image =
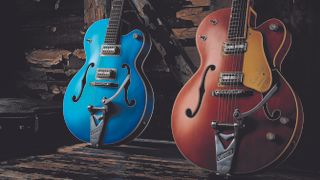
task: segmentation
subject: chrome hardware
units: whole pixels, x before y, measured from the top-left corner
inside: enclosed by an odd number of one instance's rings
[[[112,88],[117,88],[118,86],[118,84],[114,83],[110,83],[96,82],[91,82],[90,85],[93,86],[99,87]]]
[[[130,74],[128,74],[122,84],[117,91],[112,97],[108,98],[104,98],[102,99],[102,103],[106,105],[110,103],[113,99],[117,97],[127,84],[129,82],[130,78]]]
[[[88,106],[88,110],[91,114],[90,119],[90,142],[92,146],[97,147],[101,146],[102,145],[103,135],[103,129],[107,120],[107,114],[109,111],[109,106],[112,101],[116,98],[125,87],[128,83],[130,79],[130,74],[128,74],[120,87],[117,91],[112,97],[108,98],[104,97],[101,101],[103,105],[104,106],[100,107]]]
[[[225,73],[221,73],[220,76],[219,81],[219,85],[237,85],[242,83],[243,81],[243,73],[241,72],[229,72]]]
[[[108,111],[108,107],[109,106],[105,105],[102,107],[95,107],[90,105],[89,107],[88,105],[88,110],[91,115],[90,116],[90,141],[91,145],[95,147],[99,147],[102,143],[103,129],[105,125],[106,119],[106,114]],[[98,112],[102,112],[102,114],[97,115]]]
[[[266,135],[266,139],[269,141],[275,141],[276,139],[276,135],[274,133],[268,132]]]
[[[218,174],[227,174],[230,172],[232,165],[233,159],[236,149],[236,141],[235,134],[230,134],[228,135],[220,133],[216,133],[215,137],[216,151],[216,156],[217,170]],[[229,146],[226,148],[224,148],[224,146],[220,139],[227,140],[233,139]]]
[[[202,41],[206,41],[207,40],[207,36],[205,35],[201,35],[200,37]]]
[[[286,125],[290,122],[290,119],[287,117],[280,117],[280,119],[279,120],[281,124]]]
[[[239,41],[240,42],[225,42],[223,48],[224,53],[227,54],[238,54],[243,53],[247,51],[247,42],[243,42]]]
[[[280,29],[279,25],[275,24],[271,24],[270,23],[269,28],[271,31],[275,31],[275,32],[279,30]]]
[[[211,19],[210,22],[212,25],[217,25],[218,24],[218,20],[216,19]]]
[[[253,94],[253,92],[251,91],[247,91],[240,89],[233,89],[231,90],[216,90],[212,92],[212,96],[218,96],[216,97],[227,96],[231,95],[238,96],[248,96]]]
[[[18,129],[22,131],[23,129],[24,131],[25,127],[24,125],[19,125],[19,128]]]
[[[134,33],[133,36],[134,39],[138,40],[142,40],[142,36],[136,33]]]
[[[116,69],[100,68],[98,70],[97,68],[96,79],[99,80],[111,80],[109,79],[114,80],[116,77],[117,71]]]
[[[211,127],[216,130],[214,131],[216,132],[215,137],[216,158],[217,171],[216,174],[219,175],[223,175],[228,176],[230,171],[232,167],[233,160],[236,150],[236,146],[238,138],[238,132],[241,127],[244,127],[241,120],[237,122],[232,124],[223,123],[219,123],[214,121],[211,123]],[[229,129],[234,129],[234,133],[229,134],[225,134],[224,135],[223,130],[231,130]],[[231,142],[227,148],[225,148],[223,142],[222,144],[222,140],[227,141],[231,141]]]
[[[97,111],[104,111],[107,109],[104,107],[100,107],[88,106],[88,111],[91,113],[95,113]]]
[[[118,45],[108,45],[104,44],[103,46],[102,44],[101,52],[101,56],[115,55],[119,55],[120,53],[120,46]]]
[[[239,109],[235,109],[233,116],[237,119],[239,120],[249,116],[254,113],[258,111],[261,107],[265,105],[272,96],[277,92],[278,88],[277,84],[272,87],[272,88],[267,94],[255,107],[248,111],[243,113],[240,112]]]
[[[36,113],[35,117],[35,121],[34,130],[35,133],[39,131],[39,117]]]
[[[211,124],[211,126],[213,129],[218,130],[218,131],[222,129],[233,128],[241,126],[239,124],[239,123],[228,124],[226,123],[219,123],[215,121],[214,120]]]

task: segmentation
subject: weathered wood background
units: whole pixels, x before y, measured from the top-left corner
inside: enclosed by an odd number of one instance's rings
[[[106,17],[105,8],[108,10],[110,0],[15,0],[6,3],[7,12],[1,12],[2,22],[1,33],[3,37],[2,43],[5,47],[2,52],[1,77],[1,97],[30,97],[52,101],[61,101],[68,82],[85,61],[85,56],[82,43],[86,30],[94,21]],[[183,84],[189,79],[200,63],[194,40],[196,30],[203,17],[215,10],[225,7],[230,4],[230,0],[131,0],[126,3],[123,25],[123,33],[137,27],[143,27],[149,30],[153,38],[154,47],[145,67],[147,73],[153,85],[156,95],[156,102],[155,111],[152,122],[143,136],[148,138],[165,139],[171,139],[170,120],[171,109],[175,98]],[[299,147],[294,163],[306,159],[315,161],[314,157],[320,149],[314,141],[320,122],[318,116],[318,106],[312,105],[319,99],[317,83],[319,60],[319,20],[318,22],[319,12],[316,5],[317,1],[307,0],[256,0],[255,5],[259,18],[259,22],[274,17],[281,19],[286,23],[293,34],[293,46],[284,65],[284,74],[302,99],[305,109],[306,124],[302,142]]]
[[[79,144],[72,146],[59,148],[56,153],[50,153],[31,156],[10,160],[0,162],[0,179],[83,179],[88,180],[95,179],[152,179],[159,180],[163,179],[192,180],[192,179],[225,180],[225,178],[216,176],[212,173],[208,171],[195,166],[183,158],[173,143],[168,144],[162,143],[154,143],[139,141],[135,141],[129,144],[116,147],[111,147],[107,149],[93,149],[84,144]],[[235,180],[303,180],[318,180],[320,175],[319,173],[318,173],[285,166],[254,175],[228,178]]]

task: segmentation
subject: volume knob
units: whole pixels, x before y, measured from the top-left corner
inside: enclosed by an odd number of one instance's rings
[[[133,38],[140,41],[141,39],[142,41],[142,36],[136,33],[134,33],[133,36]]]
[[[266,139],[269,141],[275,141],[276,139],[276,135],[274,133],[268,132],[266,135]]]
[[[287,117],[281,117],[279,121],[280,121],[281,124],[285,125],[289,123],[290,121],[291,120]]]

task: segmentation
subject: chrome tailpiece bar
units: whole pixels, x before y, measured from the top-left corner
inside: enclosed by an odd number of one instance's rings
[[[268,102],[271,98],[277,91],[279,89],[278,84],[275,84],[264,97],[255,107],[248,111],[243,113],[240,112],[239,109],[235,109],[234,115],[235,123],[220,123],[214,120],[211,124],[211,126],[215,131],[216,160],[217,168],[216,174],[228,177],[232,169],[233,160],[235,155],[236,150],[239,139],[238,135],[240,129],[245,128],[244,119],[249,116],[256,112]],[[227,141],[231,141],[229,145],[225,148],[223,142]],[[234,130],[233,133],[226,134],[222,132],[226,131],[231,132],[229,131]]]
[[[91,105],[88,106],[88,110],[90,113],[90,142],[93,147],[97,147],[97,148],[103,145],[103,140],[104,128],[108,118],[107,117],[107,113],[109,112],[110,108],[110,104],[120,93],[125,87],[128,83],[130,79],[130,74],[128,74],[120,87],[117,91],[112,97],[108,98],[103,97],[102,102],[103,106],[101,107],[95,107]]]
[[[231,124],[223,123],[219,123],[215,121],[213,121],[211,125],[212,128],[215,129],[215,138],[216,158],[216,165],[217,165],[216,169],[216,174],[219,175],[226,176],[230,176],[230,172],[232,167],[233,161],[235,155],[237,142],[238,138],[238,134],[239,128],[243,127],[241,121]],[[234,129],[234,133],[228,134],[223,133],[224,130],[231,130],[229,129]],[[229,145],[225,148],[223,141],[225,142],[227,141],[231,141]]]
[[[256,112],[268,102],[273,96],[277,91],[279,87],[278,86],[277,84],[273,86],[270,90],[264,97],[255,107],[248,111],[243,113],[241,113],[239,109],[235,109],[233,116],[238,120],[244,119],[244,118],[249,116]]]

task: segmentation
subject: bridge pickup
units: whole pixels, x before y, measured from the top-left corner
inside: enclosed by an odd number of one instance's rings
[[[118,45],[104,45],[106,44],[102,45],[101,50],[101,56],[117,55],[121,54],[120,53],[120,46]]]
[[[219,81],[219,85],[237,85],[242,84],[243,80],[243,73],[241,72],[229,72],[225,73],[221,73],[220,76]]]
[[[249,96],[253,94],[253,91],[248,91],[241,89],[233,89],[231,90],[216,90],[212,92],[212,96],[214,96],[218,97],[231,95],[232,96]]]
[[[100,68],[98,70],[97,68],[96,79],[99,80],[114,80],[116,77],[117,71],[116,69]]]
[[[112,88],[118,88],[119,85],[115,83],[109,83],[95,82],[91,82],[91,84],[90,82],[91,86],[101,87]]]
[[[225,42],[224,45],[223,49],[224,53],[229,55],[230,54],[241,54],[247,51],[247,42],[239,41],[240,42],[235,41],[237,42]]]

